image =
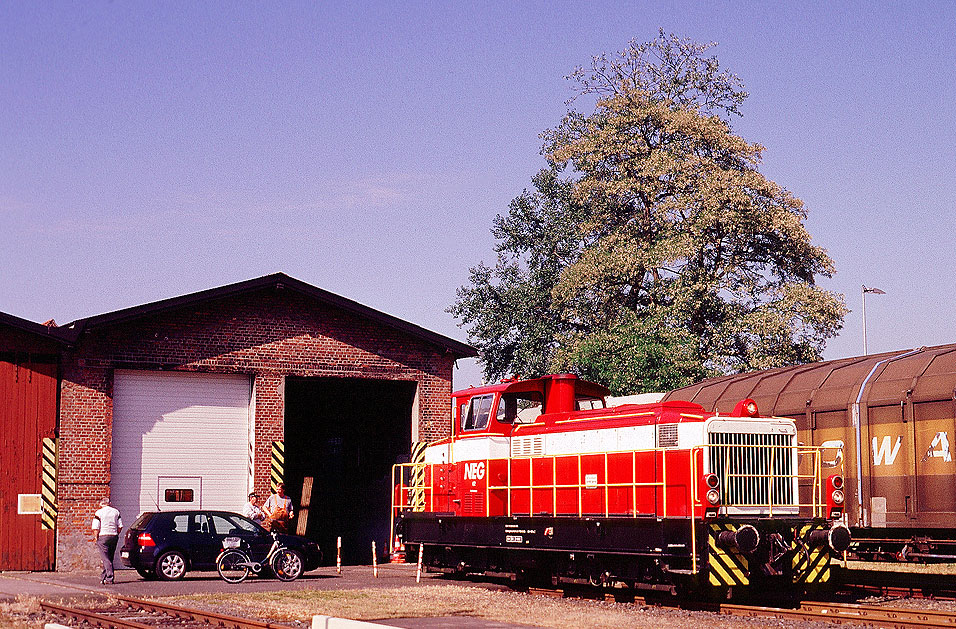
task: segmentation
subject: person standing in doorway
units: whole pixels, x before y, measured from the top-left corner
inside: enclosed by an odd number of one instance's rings
[[[92,522],[92,529],[97,532],[97,538],[96,545],[102,561],[101,584],[114,584],[113,559],[118,540],[119,534],[123,526],[120,512],[112,506],[108,498],[103,498],[99,503],[101,508],[95,512]]]
[[[276,485],[276,490],[266,501],[263,508],[267,518],[264,524],[269,531],[286,532],[289,522],[293,516],[292,500],[285,493],[285,484],[280,482]]]

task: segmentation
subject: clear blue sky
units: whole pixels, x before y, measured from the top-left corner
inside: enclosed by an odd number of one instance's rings
[[[489,2],[459,3],[85,2],[8,0],[0,3],[0,310],[38,322],[54,317],[59,323],[279,271],[460,340],[466,337],[445,310],[477,261],[493,262],[491,224],[543,164],[538,134],[558,122],[572,93],[565,75],[597,53],[621,50],[630,39],[651,40],[659,29],[715,43],[722,66],[740,75],[751,94],[734,129],[747,139],[767,146],[762,171],[806,201],[808,229],[836,261],[838,274],[822,285],[844,294],[851,310],[842,335],[828,344],[827,359],[861,354],[860,284],[887,291],[866,300],[870,352],[954,342],[956,193],[956,2],[920,3],[876,2]],[[478,368],[464,364],[455,385],[478,382]]]

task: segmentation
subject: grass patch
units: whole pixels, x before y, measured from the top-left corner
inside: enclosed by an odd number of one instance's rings
[[[844,563],[846,569],[851,571],[856,570],[865,571],[888,572],[899,572],[923,574],[946,575],[956,575],[956,563],[941,563],[931,564],[901,563],[878,562],[851,560]]]
[[[660,628],[660,620],[641,623],[644,609],[637,606],[593,601],[552,599],[509,592],[496,592],[485,589],[452,585],[437,585],[412,588],[385,588],[346,590],[291,590],[261,593],[221,594],[204,594],[162,599],[174,604],[201,607],[236,615],[283,621],[310,622],[313,615],[318,614],[360,620],[386,620],[396,618],[466,616],[507,623],[562,629],[572,626],[602,627],[641,626]]]
[[[41,616],[42,612],[37,599],[32,597],[18,597],[14,602],[0,602],[0,629],[35,629],[38,625],[37,618]]]

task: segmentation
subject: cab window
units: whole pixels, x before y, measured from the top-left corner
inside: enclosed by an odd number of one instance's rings
[[[542,407],[542,400],[540,392],[524,392],[520,393],[507,393],[502,395],[497,408],[496,419],[499,423],[512,424],[533,423],[541,413]]]
[[[472,431],[485,429],[487,427],[494,395],[490,394],[472,398],[469,404],[462,423],[462,429],[465,431]]]
[[[576,410],[592,410],[605,408],[605,402],[603,397],[578,397],[576,400]]]

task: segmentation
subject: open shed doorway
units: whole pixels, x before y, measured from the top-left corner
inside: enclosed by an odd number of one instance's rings
[[[412,414],[417,382],[345,378],[310,378],[288,377],[285,388],[285,478],[287,490],[295,505],[300,504],[304,477],[312,477],[313,481],[306,535],[320,544],[327,564],[335,562],[337,537],[342,537],[342,559],[345,564],[369,564],[371,560],[371,542],[375,541],[381,555],[388,552],[390,543],[391,469],[394,463],[408,461],[411,441]]]

